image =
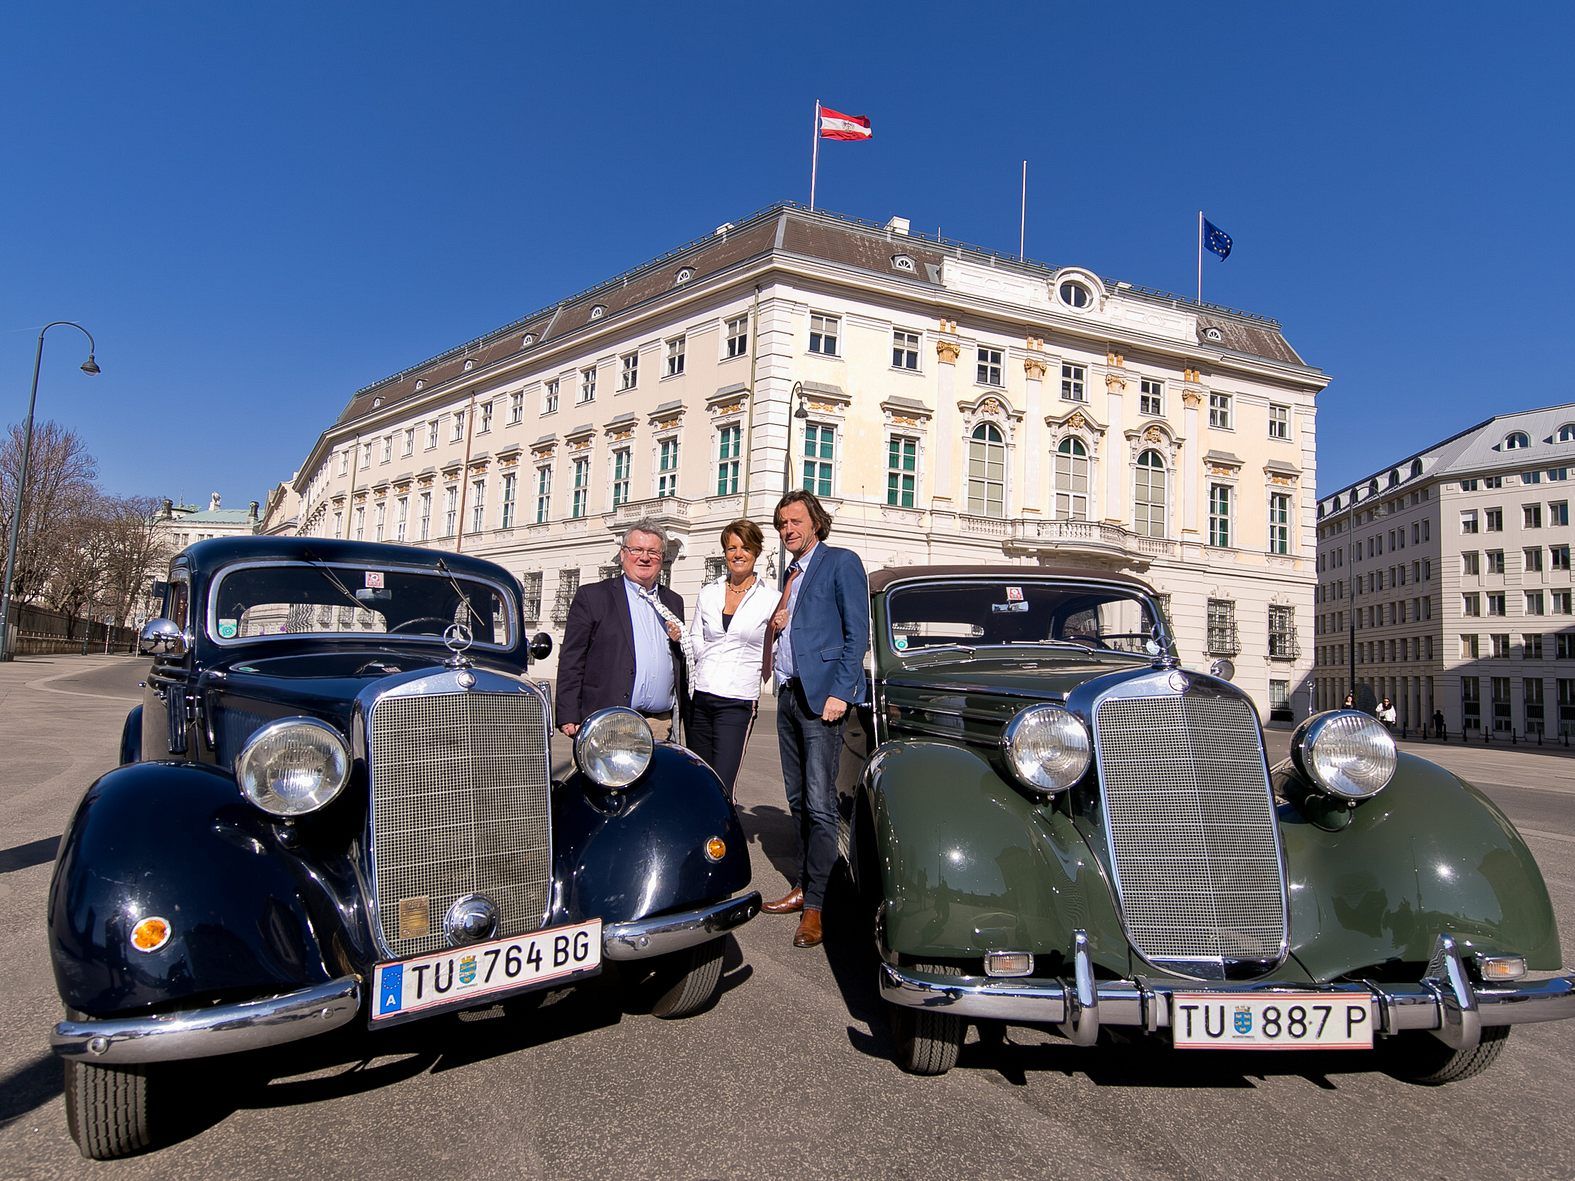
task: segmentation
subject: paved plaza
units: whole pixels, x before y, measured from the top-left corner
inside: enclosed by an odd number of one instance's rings
[[[0,797],[8,823],[0,848],[0,973],[0,1174],[6,1177],[303,1178],[383,1176],[755,1178],[887,1177],[1284,1178],[1575,1177],[1575,1143],[1564,1094],[1575,1069],[1575,1023],[1519,1028],[1493,1071],[1443,1090],[1407,1086],[1377,1072],[1363,1055],[1191,1055],[1117,1037],[1084,1051],[1038,1031],[1013,1029],[1006,1044],[967,1044],[959,1067],[941,1079],[909,1078],[891,1064],[864,939],[831,914],[826,946],[808,951],[791,948],[792,920],[762,916],[736,933],[716,1007],[684,1022],[623,1014],[609,977],[540,1008],[475,1023],[447,1017],[373,1035],[357,1029],[217,1069],[180,1142],[149,1156],[101,1166],[82,1161],[65,1133],[58,1065],[47,1052],[47,1032],[59,1014],[45,946],[44,907],[55,844],[85,786],[114,763],[119,725],[146,664],[126,657],[31,658],[0,666]],[[1562,923],[1566,964],[1575,962],[1575,760],[1561,752],[1404,743],[1482,785],[1521,828],[1547,876]],[[769,897],[781,889],[790,843],[769,706],[747,757],[739,794],[758,887]],[[1289,731],[1269,731],[1271,761],[1285,752]]]

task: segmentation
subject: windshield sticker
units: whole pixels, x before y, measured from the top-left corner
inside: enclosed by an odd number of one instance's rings
[[[905,651],[908,646],[908,641],[905,636],[899,635],[894,638],[893,645],[896,651]]]
[[[238,633],[238,620],[231,618],[227,619],[221,618],[218,622],[218,636],[222,639],[231,639],[236,637]]]
[[[378,571],[365,571],[365,586],[370,589],[383,589],[385,586],[385,576],[384,572]]]
[[[1007,586],[1005,589],[1006,597],[1009,602],[1022,602],[1024,599],[1023,589],[1019,586]]]
[[[991,613],[1026,613],[1029,609],[1029,605],[1022,601],[1002,603],[991,603]]]

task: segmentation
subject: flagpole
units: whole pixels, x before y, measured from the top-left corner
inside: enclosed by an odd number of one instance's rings
[[[1026,168],[1027,162],[1025,158],[1022,162],[1022,184],[1020,210],[1020,237],[1019,262],[1023,261],[1025,253],[1026,201]]]
[[[815,210],[815,195],[818,166],[818,147],[820,135],[821,105],[817,97],[815,104],[814,118],[812,130],[812,170],[811,187],[809,207],[810,211]]]
[[[1198,216],[1197,261],[1197,303],[1201,306],[1201,260],[1203,237],[1203,213],[1200,209]]]

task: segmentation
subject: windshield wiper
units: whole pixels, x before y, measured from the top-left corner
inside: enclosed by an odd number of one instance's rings
[[[481,618],[475,611],[471,604],[469,596],[455,577],[446,563],[442,558],[438,558],[435,563],[436,569],[443,574],[455,591],[460,604],[464,606],[468,616],[478,628],[482,622]]]
[[[310,551],[303,551],[302,556],[315,569],[322,574],[329,583],[344,596],[349,603],[358,610],[363,608],[367,605],[362,603],[335,573],[329,565]]]

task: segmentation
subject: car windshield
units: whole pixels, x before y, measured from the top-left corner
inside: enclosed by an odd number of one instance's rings
[[[1153,603],[1138,591],[1119,587],[1047,582],[1019,581],[1002,578],[923,583],[895,588],[887,595],[888,643],[899,654],[936,646],[964,647],[1071,644],[1087,648],[1144,654],[1151,640],[1164,644]]]
[[[381,635],[439,639],[452,623],[468,624],[476,644],[503,647],[513,645],[511,595],[501,586],[444,570],[426,570],[305,562],[264,564],[232,568],[221,577],[211,595],[206,630],[220,644],[280,635]]]

